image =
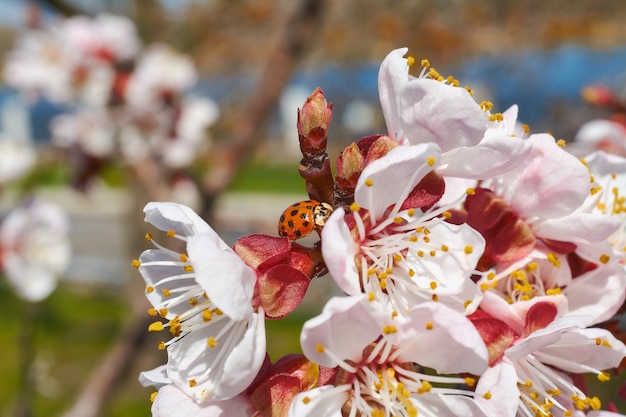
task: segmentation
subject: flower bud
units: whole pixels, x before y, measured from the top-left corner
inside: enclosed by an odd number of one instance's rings
[[[305,159],[326,153],[326,147],[328,131],[332,118],[332,105],[327,102],[321,89],[317,88],[306,101],[301,109],[298,110],[297,128],[299,136],[301,150]]]
[[[393,149],[399,145],[398,141],[388,136],[384,135],[379,137],[376,141],[372,143],[367,152],[365,163],[367,165],[376,160],[384,156],[388,153]]]

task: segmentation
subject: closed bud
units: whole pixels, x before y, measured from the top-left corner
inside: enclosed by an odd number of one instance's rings
[[[365,163],[367,165],[376,160],[384,156],[388,153],[393,149],[399,145],[398,141],[388,136],[384,135],[379,137],[376,141],[372,143],[367,152]]]
[[[316,88],[309,98],[307,99],[302,108],[298,110],[297,128],[299,136],[301,150],[305,158],[318,155],[325,154],[328,131],[332,118],[332,105],[327,102],[321,89]]]

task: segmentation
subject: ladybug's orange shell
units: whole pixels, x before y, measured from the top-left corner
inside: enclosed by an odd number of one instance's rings
[[[305,200],[293,204],[285,209],[280,217],[278,225],[278,232],[280,236],[285,236],[289,238],[289,240],[293,241],[306,236],[310,234],[315,229],[314,216],[314,210],[320,203],[315,200]]]

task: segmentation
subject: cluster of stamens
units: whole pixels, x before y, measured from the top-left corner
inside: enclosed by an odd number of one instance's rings
[[[330,395],[340,391],[349,393],[349,399],[342,407],[343,415],[379,417],[394,416],[412,417],[423,416],[434,416],[428,406],[421,406],[420,396],[425,394],[444,395],[461,395],[474,396],[474,392],[468,389],[443,387],[445,385],[458,387],[462,385],[472,388],[476,382],[475,378],[469,376],[464,378],[427,374],[419,371],[419,366],[412,363],[399,362],[398,358],[402,351],[402,347],[393,344],[390,337],[398,331],[394,325],[385,325],[379,338],[364,349],[363,360],[359,363],[344,360],[338,357],[332,351],[321,344],[317,346],[317,351],[325,353],[338,364],[339,371],[335,380],[335,388],[323,394]],[[427,329],[432,330],[433,324],[428,322]],[[311,400],[306,397],[302,400],[306,403]]]

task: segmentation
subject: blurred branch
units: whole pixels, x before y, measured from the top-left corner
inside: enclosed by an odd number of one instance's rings
[[[39,0],[39,3],[46,5],[56,10],[61,14],[67,17],[83,14],[87,14],[85,11],[78,7],[63,0]]]
[[[229,185],[243,158],[254,145],[258,132],[277,102],[284,87],[288,81],[296,64],[312,41],[321,20],[322,0],[305,0],[287,23],[280,43],[274,51],[268,54],[267,63],[260,79],[257,90],[250,98],[246,107],[240,118],[241,122],[233,133],[229,146],[217,157],[217,164],[204,180],[204,190],[206,194],[205,212],[211,213],[216,199]],[[143,292],[135,293],[137,298],[127,325],[118,340],[90,377],[72,408],[64,417],[96,417],[109,396],[139,352],[147,333],[147,327],[152,318],[146,315],[147,305]],[[149,164],[138,168],[135,173],[137,178],[144,186],[143,192],[148,192],[150,200],[165,200],[157,175],[154,175],[154,167]]]
[[[246,106],[237,120],[239,121],[227,145],[217,155],[214,164],[204,177],[202,185],[204,201],[203,216],[210,222],[212,218],[216,199],[226,190],[243,161],[248,154],[256,145],[265,122],[278,101],[284,88],[288,82],[297,63],[321,31],[324,0],[303,0],[287,24],[276,48],[268,54],[265,67],[259,79],[256,91],[251,95]]]

